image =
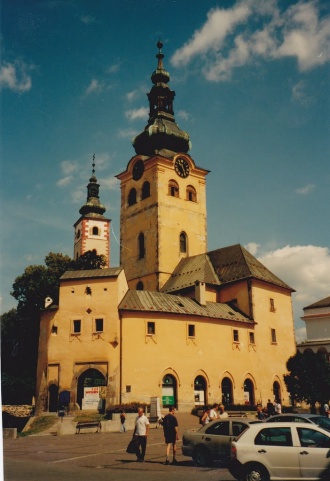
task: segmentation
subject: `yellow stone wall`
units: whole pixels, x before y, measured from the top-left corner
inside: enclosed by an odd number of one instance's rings
[[[98,369],[106,378],[108,384],[107,393],[107,401],[113,404],[119,402],[120,382],[119,364],[120,360],[120,321],[117,307],[128,288],[124,273],[122,270],[118,277],[107,278],[65,280],[61,282],[60,293],[60,309],[42,312],[40,327],[39,352],[37,380],[37,392],[41,391],[53,383],[58,385],[59,391],[68,390],[72,393],[71,401],[76,403],[76,395],[77,379],[81,373],[90,368]],[[73,321],[81,319],[81,334],[73,334]],[[95,332],[95,321],[98,317],[103,319],[103,332]],[[86,287],[91,288],[91,294],[86,294]]]
[[[206,228],[206,207],[205,178],[207,171],[196,168],[192,159],[187,155],[191,168],[190,175],[184,180],[175,173],[173,161],[159,156],[145,160],[145,172],[141,179],[136,182],[132,177],[132,169],[135,162],[141,156],[136,156],[130,162],[126,172],[117,176],[121,181],[121,265],[125,266],[125,270],[130,288],[136,288],[137,281],[142,280],[145,290],[158,290],[166,281],[180,260],[182,256],[191,256],[205,252],[207,247]],[[188,247],[186,255],[179,252],[179,237],[182,230],[188,235]],[[138,246],[138,236],[142,231],[145,236],[145,243],[146,253],[144,259],[139,259]],[[172,179],[179,185],[179,197],[169,196],[169,183]],[[141,191],[144,181],[149,181],[151,188],[150,197],[141,200]],[[186,188],[191,185],[196,191],[197,202],[193,202],[186,199]],[[133,187],[137,192],[137,202],[133,205],[128,206],[128,194]]]

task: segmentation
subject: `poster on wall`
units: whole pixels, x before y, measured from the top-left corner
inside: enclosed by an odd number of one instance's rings
[[[250,393],[248,391],[244,391],[244,402],[246,405],[250,404]]]
[[[150,420],[151,422],[155,422],[161,419],[160,399],[159,397],[151,397],[150,400]]]
[[[84,396],[82,400],[82,410],[98,410],[100,398],[99,387],[84,387]]]

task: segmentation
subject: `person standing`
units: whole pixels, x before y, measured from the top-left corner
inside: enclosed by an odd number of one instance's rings
[[[210,422],[210,414],[211,410],[210,406],[206,406],[202,417],[201,420],[202,425],[204,426]]]
[[[225,412],[225,408],[223,404],[221,406],[220,404],[219,410],[219,414],[220,412],[219,417],[220,419],[227,418],[228,418],[228,414],[229,413]]]
[[[274,413],[274,406],[270,399],[268,399],[267,406],[267,412],[268,416],[272,416]]]
[[[137,440],[137,462],[143,462],[144,460],[146,451],[147,439],[149,432],[149,427],[150,427],[148,418],[145,416],[143,408],[138,408],[138,415],[135,422],[135,427],[134,431],[133,436],[136,436]]]
[[[122,410],[120,414],[120,432],[126,432],[126,424],[125,426],[126,416],[124,410]]]
[[[164,417],[163,422],[163,427],[166,446],[166,457],[165,466],[170,464],[169,458],[171,445],[172,445],[173,457],[172,464],[177,464],[176,455],[176,442],[179,438],[178,433],[178,422],[175,413],[176,410],[174,406],[170,406],[168,414]]]

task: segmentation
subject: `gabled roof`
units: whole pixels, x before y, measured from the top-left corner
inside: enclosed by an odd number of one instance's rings
[[[316,302],[308,306],[303,308],[303,310],[311,308],[326,307],[330,307],[330,296],[328,297],[326,297],[326,298]]]
[[[237,281],[249,279],[257,279],[293,291],[294,290],[270,271],[241,245],[238,244],[222,248],[203,254],[188,258],[182,259],[167,282],[162,288],[162,292],[174,292],[194,285],[196,280],[213,285],[223,285]]]
[[[95,269],[87,270],[83,270],[67,271],[61,276],[60,280],[83,279],[101,278],[105,278],[118,277],[123,268],[119,267],[112,267],[114,268]]]
[[[254,321],[245,316],[241,313],[236,311],[227,304],[219,303],[207,302],[205,306],[200,305],[193,299],[185,297],[153,291],[142,291],[129,290],[125,295],[119,306],[119,311],[133,311],[166,313],[170,313],[180,315],[187,315],[235,321],[247,323],[253,325]]]

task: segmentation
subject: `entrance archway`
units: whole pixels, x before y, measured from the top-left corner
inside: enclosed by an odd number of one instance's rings
[[[244,384],[244,398],[245,404],[254,405],[255,403],[254,387],[253,382],[249,379],[245,379]]]
[[[274,398],[276,401],[281,400],[281,392],[280,385],[276,380],[273,384],[273,392]]]
[[[58,395],[59,389],[57,385],[55,384],[51,384],[48,389],[49,393],[49,412],[57,412],[58,406]]]
[[[96,369],[90,368],[82,373],[78,378],[77,389],[77,402],[82,410],[83,400],[85,396],[86,392],[86,388],[99,388],[106,385],[106,381],[105,377],[101,372]],[[102,409],[99,402],[99,408],[95,408],[96,400],[96,398],[93,404],[91,401],[91,405],[90,409],[101,409]],[[95,391],[95,399],[98,395],[96,394],[97,390],[93,390]],[[89,409],[86,404],[85,409]],[[99,398],[100,401],[100,395]],[[89,400],[92,401],[92,399]]]
[[[231,379],[227,377],[224,377],[221,383],[222,401],[222,403],[226,405],[233,404],[233,387]]]
[[[207,394],[206,385],[207,385],[206,381],[204,377],[199,375],[195,378],[194,383],[194,396],[195,404],[196,406],[201,405],[206,405],[207,403]]]
[[[163,377],[162,384],[162,403],[163,407],[168,407],[172,405],[177,406],[177,384],[176,380],[173,375],[168,374]]]

